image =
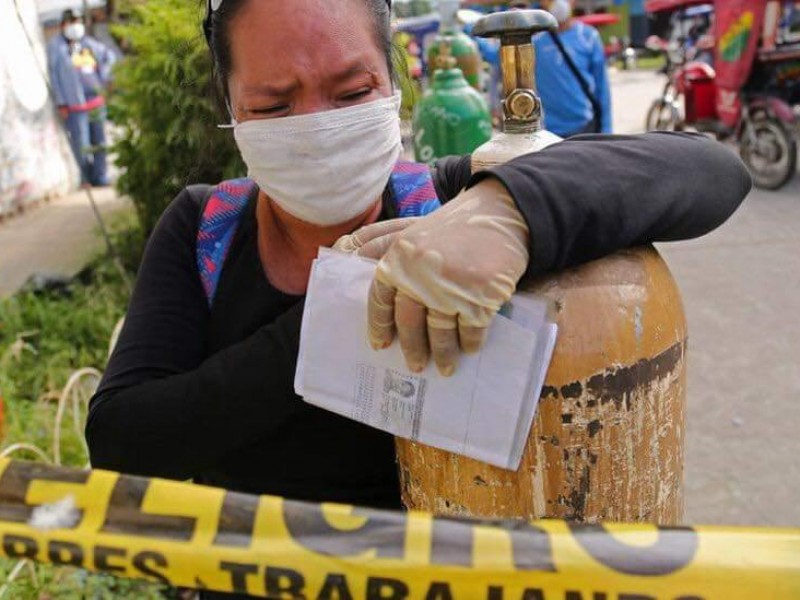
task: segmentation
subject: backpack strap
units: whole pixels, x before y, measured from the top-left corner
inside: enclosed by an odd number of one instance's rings
[[[201,210],[201,216],[197,234],[196,257],[198,270],[209,307],[213,304],[222,269],[242,216],[252,193],[256,186],[251,179],[241,178],[223,182],[212,189],[208,198]]]
[[[251,179],[241,178],[223,182],[212,189],[206,203],[202,206],[196,246],[197,266],[209,307],[213,305],[222,269],[242,216],[256,185]],[[415,217],[424,216],[441,207],[428,165],[400,160],[395,166],[389,183],[396,212],[399,217]]]
[[[395,166],[390,181],[390,187],[396,211],[399,217],[413,217],[424,216],[438,209],[441,205],[436,192],[428,165],[406,161],[399,161]]]

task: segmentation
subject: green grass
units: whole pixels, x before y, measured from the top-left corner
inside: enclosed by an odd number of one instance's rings
[[[641,70],[657,70],[662,68],[665,64],[665,57],[662,55],[658,55],[654,56],[642,56],[637,59],[637,68]]]
[[[105,255],[93,261],[77,280],[49,291],[23,291],[11,298],[0,301],[0,395],[3,399],[5,414],[2,448],[18,443],[34,444],[52,458],[54,425],[58,397],[67,380],[75,370],[85,367],[104,369],[111,332],[124,312],[128,295],[127,283]],[[16,599],[112,599],[120,598],[153,599],[176,596],[174,592],[147,583],[119,580],[104,574],[91,574],[79,569],[36,565],[34,578],[27,569],[11,584],[6,597]],[[131,215],[125,215],[112,225],[113,239],[131,273],[139,259],[142,243]],[[82,440],[83,423],[78,424],[77,433],[68,415],[62,428],[61,464],[82,468],[88,462]],[[17,562],[0,558],[0,586]],[[33,454],[23,453],[14,456],[33,460]]]

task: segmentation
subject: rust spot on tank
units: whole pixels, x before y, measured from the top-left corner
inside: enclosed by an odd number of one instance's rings
[[[588,425],[588,432],[590,437],[594,437],[598,432],[604,428],[600,420],[593,420]]]
[[[624,400],[626,409],[630,411],[630,400],[626,393],[638,387],[646,387],[672,372],[681,360],[684,351],[682,343],[677,343],[657,356],[647,359],[642,359],[630,366],[610,369],[591,377],[586,384],[586,388],[589,393],[599,398],[603,405],[612,400],[619,410]]]
[[[551,398],[556,399],[559,397],[559,393],[556,387],[545,385],[547,386],[543,386],[541,394],[541,399],[546,399]]]
[[[571,424],[573,419],[573,415],[570,413],[566,413],[561,415],[562,424]]]
[[[570,505],[573,511],[572,518],[578,521],[583,521],[585,516],[585,510],[590,487],[590,466],[584,465],[578,485],[572,492],[570,496]]]
[[[589,453],[589,460],[592,465],[596,465],[598,460],[598,456],[597,455],[593,453]]]
[[[560,441],[558,437],[556,436],[552,436],[550,439],[550,443],[554,446],[558,446],[560,445]]]
[[[579,380],[570,384],[561,387],[561,393],[562,397],[567,398],[579,398],[583,392],[583,386]]]
[[[480,476],[475,476],[473,481],[476,485],[481,486],[488,486],[488,483]]]

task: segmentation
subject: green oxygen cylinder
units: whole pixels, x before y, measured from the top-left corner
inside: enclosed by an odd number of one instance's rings
[[[489,107],[483,96],[468,84],[462,72],[455,65],[455,58],[449,54],[449,49],[445,42],[440,49],[438,58],[440,67],[434,74],[432,87],[427,90],[415,107],[413,118],[413,125],[415,158],[419,162],[431,163],[437,159],[445,156],[468,154],[489,140],[492,135],[492,123]]]
[[[468,83],[477,90],[481,92],[481,75],[483,64],[479,49],[476,42],[460,29],[456,15],[461,4],[459,0],[439,0],[438,9],[440,16],[440,27],[439,32],[427,51],[426,62],[429,75],[432,79],[439,66],[438,61],[439,52],[442,44],[446,44]]]

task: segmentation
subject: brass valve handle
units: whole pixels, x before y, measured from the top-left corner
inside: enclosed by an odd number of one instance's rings
[[[528,126],[539,121],[541,116],[541,103],[535,92],[536,88],[535,75],[535,54],[530,37],[538,32],[558,30],[558,22],[549,12],[541,10],[516,10],[490,14],[476,22],[472,31],[473,35],[488,38],[498,38],[501,42],[501,67],[503,79],[504,111],[506,121],[523,126]]]

